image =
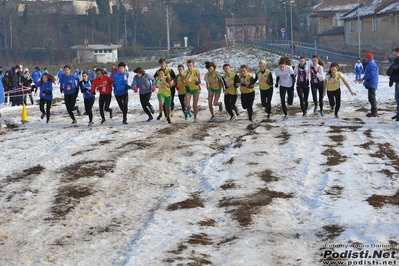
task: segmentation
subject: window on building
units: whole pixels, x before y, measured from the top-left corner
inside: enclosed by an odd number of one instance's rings
[[[352,31],[352,22],[348,22],[347,25],[347,34],[350,35],[351,35]]]
[[[259,27],[256,27],[256,33],[259,33]]]
[[[100,52],[98,50],[94,50],[95,55],[96,54]]]
[[[374,33],[377,29],[377,21],[374,17],[372,20],[372,30]]]

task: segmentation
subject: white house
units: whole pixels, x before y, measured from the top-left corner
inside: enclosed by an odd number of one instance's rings
[[[118,49],[122,47],[122,45],[115,45],[108,43],[110,44],[81,45],[72,46],[71,48],[77,50],[77,61],[81,63],[91,62],[102,63],[114,63],[118,62]]]

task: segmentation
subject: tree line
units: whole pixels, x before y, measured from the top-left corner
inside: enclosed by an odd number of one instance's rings
[[[121,56],[131,57],[140,54],[140,47],[166,47],[167,34],[166,15],[166,6],[168,6],[170,27],[170,41],[179,41],[183,46],[183,38],[188,36],[189,46],[200,46],[210,42],[223,40],[225,33],[225,19],[233,16],[236,18],[266,16],[269,28],[279,28],[285,24],[284,9],[282,5],[283,0],[262,0],[236,1],[230,0],[220,1],[212,0],[190,1],[183,0],[171,2],[166,1],[130,0],[131,9],[126,9],[121,0],[118,0],[117,4],[109,8],[109,0],[96,0],[99,12],[88,2],[86,14],[71,14],[66,10],[65,1],[53,1],[54,13],[49,13],[46,8],[50,4],[42,2],[33,2],[24,5],[19,2],[3,0],[0,3],[0,49],[4,57],[1,64],[19,62],[39,62],[52,64],[69,61],[74,58],[76,52],[69,48],[74,45],[110,43],[123,45]],[[296,0],[294,7],[295,13],[293,20],[297,18],[298,8],[315,4],[310,0]]]

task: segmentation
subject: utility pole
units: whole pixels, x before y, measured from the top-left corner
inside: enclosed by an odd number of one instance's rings
[[[125,38],[125,47],[127,47],[127,32],[126,17],[126,13],[124,16],[124,24]]]
[[[290,34],[291,32],[291,56],[292,58],[294,54],[294,50],[293,35],[293,22],[292,9],[293,3],[296,1],[292,1],[288,2],[290,3],[290,9],[291,15],[290,13],[291,19],[291,23],[290,32],[291,30]]]
[[[11,12],[10,14],[10,46],[12,49],[13,45],[13,38],[12,27],[12,23]]]
[[[170,51],[170,34],[169,30],[170,26],[169,17],[169,13],[168,6],[166,6],[166,8],[167,14],[166,12],[167,18],[167,55],[169,59]]]
[[[358,57],[361,58],[361,31],[362,31],[361,27],[360,14],[359,10],[360,4],[359,0],[358,1],[358,7],[357,11],[358,19],[357,23],[358,39]]]

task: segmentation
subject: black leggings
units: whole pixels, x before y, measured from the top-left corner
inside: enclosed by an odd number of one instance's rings
[[[273,92],[273,88],[269,88],[268,90],[260,90],[261,94],[261,99],[262,107],[265,107],[266,112],[269,114],[271,114],[271,104]]]
[[[288,98],[287,101],[288,105],[292,105],[293,103],[293,98],[294,92],[293,88],[289,87],[280,86],[280,95],[281,103],[284,114],[285,115],[287,115],[286,99],[285,98],[286,94],[288,94]]]
[[[146,114],[150,117],[152,117],[152,116],[151,112],[149,108],[153,107],[152,106],[149,101],[150,101],[152,92],[150,92],[145,94],[140,94],[140,101],[142,108]]]
[[[334,91],[327,91],[327,95],[329,100],[329,103],[332,109],[335,107],[335,115],[338,115],[338,112],[340,108],[341,98],[341,92],[340,88]]]
[[[76,120],[74,115],[73,113],[74,107],[75,109],[76,99],[76,94],[64,94],[64,99],[67,111],[72,120]]]
[[[39,104],[39,108],[41,112],[46,114],[47,121],[49,121],[50,117],[50,111],[52,103],[52,100],[46,100],[42,98],[40,98]],[[44,106],[46,103],[46,109],[45,111]]]
[[[297,87],[297,93],[300,100],[300,104],[302,112],[305,114],[307,112],[308,106],[308,101],[309,91],[310,91],[309,87],[303,88]]]
[[[248,93],[242,93],[241,96],[241,101],[242,107],[243,109],[247,109],[249,121],[250,119],[252,122],[253,108],[253,104],[255,97],[255,91]]]
[[[235,95],[225,94],[224,99],[225,106],[226,110],[230,115],[232,118],[234,115],[232,110],[235,110],[237,113],[237,108],[235,104],[236,104],[237,99],[237,95]]]
[[[86,114],[89,116],[89,122],[92,122],[93,116],[92,108],[94,104],[95,100],[95,97],[92,97],[88,99],[84,99],[84,103],[85,109]]]
[[[128,105],[128,95],[126,92],[126,94],[119,96],[115,95],[115,97],[117,101],[118,105],[122,112],[123,116],[123,120],[125,120],[127,119]]]
[[[102,120],[105,120],[104,111],[104,110],[108,112],[112,112],[112,109],[109,108],[111,101],[111,94],[100,94],[99,101],[99,105],[100,113]]]
[[[319,102],[320,110],[321,111],[323,111],[323,86],[319,87],[320,88],[312,86],[311,88],[312,92],[312,96],[315,107],[316,106],[318,105]],[[319,96],[319,101],[318,103],[317,93]]]
[[[185,94],[180,94],[178,95],[179,99],[179,103],[180,102],[183,113],[186,114],[184,113],[185,109]]]

